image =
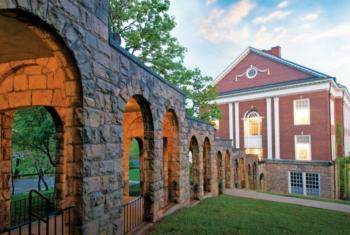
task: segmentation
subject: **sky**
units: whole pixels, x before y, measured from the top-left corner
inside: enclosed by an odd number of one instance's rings
[[[249,46],[261,49],[267,49],[279,45],[282,49],[282,57],[337,78],[338,82],[350,87],[350,0],[267,0],[263,1],[249,0],[171,0],[170,14],[176,17],[177,26],[172,33],[188,50],[185,59],[186,65],[191,68],[197,67],[201,69],[203,74],[216,77],[236,58]]]

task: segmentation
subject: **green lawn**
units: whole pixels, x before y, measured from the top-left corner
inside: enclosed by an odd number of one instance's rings
[[[12,195],[11,196],[11,201],[14,202],[12,201],[17,201],[22,199],[26,199],[29,198],[29,192],[24,192],[26,193],[20,193]],[[54,188],[50,188],[46,191],[42,191],[40,192],[44,195],[50,194],[54,192]],[[35,193],[34,195],[36,195]]]
[[[140,170],[138,169],[130,169],[129,174],[129,180],[138,181],[140,181]]]
[[[210,198],[205,200],[195,207],[182,209],[174,214],[166,217],[157,225],[152,233],[153,235],[162,234],[177,234],[181,235],[192,234],[252,234],[274,234],[278,235],[283,234],[308,234],[312,235],[319,234],[350,234],[350,214],[281,203],[271,202],[227,196],[220,196],[222,197]]]

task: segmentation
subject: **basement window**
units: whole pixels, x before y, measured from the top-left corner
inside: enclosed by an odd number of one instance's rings
[[[320,176],[318,173],[298,172],[289,172],[289,193],[292,194],[297,194],[307,196],[320,196]]]

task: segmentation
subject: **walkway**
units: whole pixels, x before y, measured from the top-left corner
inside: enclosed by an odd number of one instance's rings
[[[305,206],[311,207],[331,210],[343,212],[350,213],[350,205],[328,202],[313,200],[297,198],[263,193],[252,191],[237,189],[232,189],[230,190],[226,190],[226,194],[228,195],[247,198],[258,199],[262,200],[278,202],[287,203]]]
[[[14,182],[14,190],[15,194],[19,193],[28,192],[32,189],[38,189],[38,178],[26,178],[22,179],[15,179]],[[54,187],[54,183],[55,177],[53,176],[45,176],[46,183],[47,183],[49,188],[50,188]],[[42,189],[45,189],[45,187],[43,183],[41,183]]]

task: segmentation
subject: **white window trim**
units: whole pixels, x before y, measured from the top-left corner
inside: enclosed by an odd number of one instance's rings
[[[295,156],[295,160],[302,161],[311,161],[312,159],[312,140],[311,135],[295,135],[294,138],[294,144]],[[310,142],[310,158],[307,160],[301,160],[297,158],[297,137],[299,136],[309,136]]]
[[[290,195],[291,193],[291,173],[292,172],[288,171],[288,191]]]
[[[310,103],[310,99],[308,98],[300,98],[302,99],[297,99],[293,100],[293,120],[294,126],[298,126],[311,125],[311,115],[310,108],[311,110]],[[304,124],[296,124],[296,103],[299,101],[307,101],[309,109],[308,110],[308,114],[309,118],[308,119],[308,123]]]

